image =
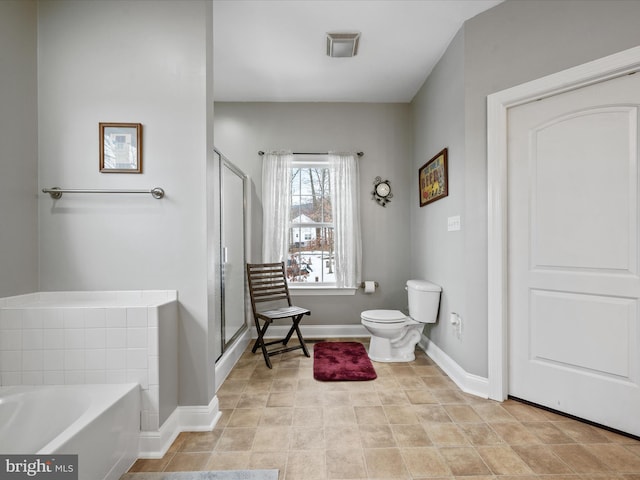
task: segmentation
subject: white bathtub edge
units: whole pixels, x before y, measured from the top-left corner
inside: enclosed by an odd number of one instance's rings
[[[106,476],[101,480],[119,480],[123,474],[127,472],[135,462],[137,458],[132,454],[125,454],[120,457]]]
[[[140,433],[140,437],[138,458],[143,459],[159,459],[163,457],[179,434],[179,433],[189,431],[212,431],[221,416],[218,399],[215,394],[208,406],[178,406],[157,431],[148,432],[144,431]]]
[[[178,290],[111,290],[89,291],[74,290],[72,291],[40,291],[0,298],[0,308],[43,308],[39,302],[55,300],[62,303],[72,301],[78,303],[69,307],[97,308],[130,307],[155,307],[173,302],[178,300]],[[95,301],[88,305],[81,305],[84,300],[90,300]],[[50,304],[43,307],[51,308]],[[100,306],[100,302],[105,303]]]

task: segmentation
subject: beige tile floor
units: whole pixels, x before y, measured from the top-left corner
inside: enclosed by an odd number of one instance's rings
[[[273,369],[267,369],[261,355],[246,351],[218,392],[222,417],[212,432],[181,433],[163,459],[155,460],[137,460],[130,472],[278,468],[281,480],[326,479],[411,479],[471,477],[475,480],[640,480],[640,442],[551,413],[512,401],[500,403],[464,394],[423,352],[417,351],[415,362],[391,364],[373,362],[379,378],[366,382],[319,382],[313,379],[313,345],[310,341],[311,358],[304,357],[300,350],[272,357]]]

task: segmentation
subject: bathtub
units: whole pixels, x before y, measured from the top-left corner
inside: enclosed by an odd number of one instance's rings
[[[177,407],[178,391],[178,313],[177,292],[173,290],[142,290],[138,291],[103,291],[39,292],[11,297],[0,298],[0,387],[27,385],[116,384],[139,383],[141,391],[141,430],[149,432],[156,432]]]
[[[137,383],[107,385],[33,386],[0,387],[0,451],[4,454],[78,454],[79,480],[117,480],[136,460],[138,452],[140,413],[140,388]]]

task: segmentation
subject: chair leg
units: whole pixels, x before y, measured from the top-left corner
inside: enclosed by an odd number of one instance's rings
[[[310,355],[308,351],[305,343],[299,328],[298,323],[296,323],[295,326],[296,333],[297,335],[303,351],[306,357],[310,357]]]
[[[260,348],[268,368],[273,369],[269,356],[275,355],[298,349],[302,349],[306,357],[310,357],[310,355],[299,328],[299,324],[304,314],[300,314],[292,317],[292,325],[284,338],[268,342],[265,342],[264,337],[269,326],[270,322],[266,321],[261,328],[257,318],[254,318],[254,320],[258,336],[252,348],[252,353],[256,353],[257,349]],[[298,338],[300,345],[295,347],[267,350],[267,346],[278,344],[282,343],[285,348],[295,331]]]
[[[255,353],[258,347],[260,347],[267,366],[270,369],[272,369],[272,365],[269,358],[269,354],[266,348],[264,340],[264,335],[266,332],[270,322],[265,322],[264,326],[261,328],[257,319],[254,319],[256,327],[258,333],[258,337],[252,349],[252,353]]]
[[[264,326],[260,327],[258,319],[254,319],[258,335],[257,339],[252,349],[252,353],[255,353],[258,347],[263,343],[263,339],[264,335],[265,334],[269,324],[268,322],[265,322]]]
[[[295,330],[295,327],[297,323],[301,320],[302,315],[298,315],[290,318],[292,318],[292,325],[288,332],[286,336],[283,340],[283,344],[286,346],[292,335]]]
[[[299,324],[304,314],[300,314],[292,318],[293,322],[292,326],[288,332],[287,335],[283,341],[283,344],[286,346],[292,335],[294,331],[295,331],[299,341],[302,349],[306,357],[311,357],[307,349],[303,338],[299,328]]]

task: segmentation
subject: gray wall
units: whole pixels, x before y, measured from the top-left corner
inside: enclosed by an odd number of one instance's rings
[[[640,1],[597,0],[589,1],[559,0],[552,1],[540,0],[514,1],[510,0],[469,20],[463,28],[464,44],[464,67],[461,73],[450,67],[449,72],[462,74],[464,82],[464,113],[449,113],[444,109],[437,115],[454,116],[447,121],[454,125],[464,120],[464,178],[462,191],[451,190],[450,194],[463,201],[462,228],[463,246],[462,267],[458,261],[449,267],[439,266],[434,270],[438,256],[447,257],[460,253],[458,243],[442,243],[428,224],[412,236],[417,239],[420,234],[436,246],[416,268],[413,274],[434,279],[452,274],[445,269],[461,269],[465,272],[443,286],[457,295],[464,294],[462,308],[452,301],[444,307],[462,310],[464,324],[461,341],[454,340],[445,321],[432,328],[429,334],[442,349],[469,373],[487,376],[487,216],[486,95],[629,48],[640,45],[640,30],[636,27],[640,15]],[[450,86],[443,82],[435,89],[435,71],[414,100],[414,115],[418,118],[430,114],[424,110],[433,107],[440,97],[450,94]],[[460,46],[454,41],[440,61],[439,70],[460,61]],[[435,153],[416,142],[415,157],[417,164]],[[437,144],[446,142],[446,135],[428,140]],[[423,133],[420,125],[416,124],[416,138]],[[456,155],[452,162],[460,158]]]
[[[414,137],[414,159],[410,174],[416,182],[411,188],[415,193],[410,203],[411,227],[412,276],[429,280],[443,287],[438,324],[426,326],[425,333],[437,345],[454,359],[463,358],[467,343],[475,342],[475,334],[470,336],[466,330],[459,340],[448,320],[449,313],[453,311],[460,315],[467,331],[466,287],[467,264],[465,260],[465,235],[467,219],[465,212],[465,182],[464,91],[464,31],[460,30],[452,41],[445,55],[434,69],[412,102]],[[445,147],[448,148],[448,196],[420,208],[417,187],[418,169]],[[461,216],[462,230],[449,232],[447,228],[448,216]]]
[[[37,6],[35,1],[24,0],[0,1],[0,297],[33,292],[38,289],[37,177]]]
[[[360,161],[360,185],[363,243],[363,279],[379,281],[380,287],[374,294],[366,295],[360,290],[353,296],[318,297],[306,296],[301,301],[312,310],[312,316],[304,324],[359,324],[361,310],[377,308],[407,308],[404,286],[409,274],[410,257],[409,252],[409,205],[416,196],[414,184],[418,182],[408,169],[411,162],[411,128],[409,104],[295,103],[250,103],[216,102],[214,124],[216,147],[250,177],[252,193],[251,212],[252,242],[249,260],[261,262],[262,213],[261,196],[262,161],[258,150],[287,149],[298,152],[353,151],[365,151]],[[390,204],[383,208],[370,198],[375,176],[390,179],[394,196]]]
[[[43,290],[91,290],[178,289],[180,306],[179,349],[180,405],[204,405],[214,396],[214,366],[209,355],[207,297],[206,165],[210,144],[211,93],[210,56],[211,4],[206,1],[128,1],[113,9],[113,3],[77,0],[38,3],[39,171],[40,187],[95,188],[117,189],[163,187],[167,197],[157,201],[150,196],[110,195],[66,195],[57,202],[42,194],[39,201],[40,255],[40,285]],[[143,124],[143,174],[103,174],[98,169],[98,122],[138,122]]]

